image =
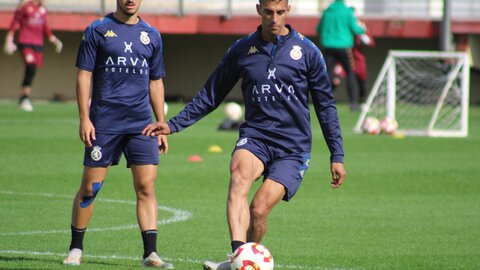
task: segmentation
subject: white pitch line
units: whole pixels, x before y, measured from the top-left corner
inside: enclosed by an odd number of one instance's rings
[[[0,250],[0,254],[26,255],[31,256],[42,256],[65,257],[68,253],[43,252],[34,251],[18,250]],[[280,268],[291,269],[298,269],[321,270],[364,270],[357,268],[353,269],[349,268],[340,268],[318,267],[311,266],[293,265],[284,265],[276,264],[276,267]],[[115,255],[93,255],[85,254],[81,256],[84,258],[99,259],[122,260],[133,260],[140,261],[140,257],[131,256]],[[199,259],[185,258],[171,258],[163,257],[166,261],[188,263],[200,264],[204,261]]]
[[[173,217],[168,218],[159,220],[157,224],[160,225],[164,225],[177,222],[187,221],[192,215],[192,213],[188,211],[169,207],[160,205],[157,206],[157,209],[173,213]],[[73,196],[62,195],[46,193],[32,193],[8,191],[0,191],[0,194],[6,195],[19,196],[17,195],[24,196],[51,197],[56,198],[69,199],[73,200]],[[32,235],[47,234],[52,234],[65,233],[67,234],[71,232],[69,229],[63,229],[59,230],[50,230],[46,231],[42,230],[18,232],[0,233],[0,236]],[[133,229],[138,228],[138,224],[131,224],[127,225],[103,228],[89,228],[87,232],[115,231]],[[95,200],[110,203],[116,203],[125,204],[136,205],[136,202],[132,201],[113,199],[98,198]]]
[[[12,254],[21,255],[42,256],[46,256],[63,257],[67,256],[67,253],[44,252],[33,251],[19,250],[0,250],[0,254]],[[83,254],[82,256],[83,258],[100,259],[126,260],[136,260],[140,261],[141,257],[130,256],[116,255],[95,255]],[[161,257],[167,261],[185,262],[192,263],[196,263],[200,264],[204,261],[197,259],[177,259]]]

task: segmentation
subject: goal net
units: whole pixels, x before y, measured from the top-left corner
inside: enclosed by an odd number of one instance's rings
[[[398,124],[398,133],[408,135],[442,137],[464,137],[468,135],[469,69],[468,59],[466,53],[454,52],[406,51],[390,51],[388,56],[378,76],[366,102],[354,130],[357,134],[361,132],[362,124],[367,117],[374,117],[380,120],[386,117],[390,117],[396,120]]]

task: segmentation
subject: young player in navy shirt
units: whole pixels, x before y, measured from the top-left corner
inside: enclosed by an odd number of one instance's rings
[[[165,75],[162,53],[162,41],[159,32],[149,25],[137,15],[142,0],[117,0],[117,10],[91,24],[86,30],[78,52],[76,65],[78,69],[77,82],[77,96],[80,119],[79,135],[85,145],[84,170],[81,186],[73,202],[72,221],[72,237],[69,253],[63,264],[79,265],[83,249],[83,237],[93,212],[93,202],[103,184],[109,167],[118,164],[122,153],[127,161],[127,167],[131,168],[137,201],[137,217],[144,245],[143,266],[172,269],[173,265],[165,262],[158,256],[156,248],[157,230],[157,206],[154,187],[159,159],[159,153],[169,150],[165,136],[152,138],[141,134],[144,127],[152,122],[151,108],[158,122],[164,120],[164,88],[162,79]],[[89,102],[91,83],[92,85],[91,106]]]
[[[245,104],[245,121],[240,128],[240,136],[233,151],[230,170],[231,174],[227,205],[227,218],[231,236],[232,253],[245,242],[260,242],[266,231],[266,220],[272,208],[282,200],[288,201],[295,195],[310,164],[310,156],[312,136],[310,123],[309,100],[310,95],[327,144],[331,154],[332,188],[338,188],[343,182],[346,174],[343,163],[344,153],[340,127],[336,107],[323,57],[317,47],[309,40],[285,23],[290,7],[287,0],[260,0],[256,10],[262,19],[262,23],[256,32],[240,40],[231,47],[219,65],[198,94],[181,112],[166,123],[160,121],[145,128],[142,134],[149,135],[168,134],[178,132],[195,123],[218,107],[238,80],[242,79],[243,100]],[[265,179],[248,207],[248,194],[252,183],[262,175]],[[230,269],[230,264],[228,260],[220,263],[204,262],[204,269]]]

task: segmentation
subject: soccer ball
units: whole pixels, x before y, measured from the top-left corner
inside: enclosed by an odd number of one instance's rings
[[[230,102],[226,104],[225,109],[225,114],[228,120],[237,121],[239,121],[242,116],[242,107],[238,104],[234,102]]]
[[[388,117],[386,117],[381,120],[380,125],[381,131],[388,134],[394,134],[396,131],[398,127],[398,124],[394,118]]]
[[[380,127],[380,123],[377,118],[373,117],[367,117],[364,121],[362,125],[362,130],[366,133],[373,135],[376,135],[380,133],[381,129]]]
[[[266,247],[258,243],[251,242],[243,245],[238,248],[233,255],[231,261],[231,270],[272,270],[274,267],[274,263],[272,255]]]

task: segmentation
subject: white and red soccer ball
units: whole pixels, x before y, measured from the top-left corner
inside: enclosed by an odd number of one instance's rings
[[[393,118],[389,117],[384,117],[380,122],[380,127],[382,132],[388,134],[394,134],[396,131],[398,127],[398,125],[397,121]]]
[[[226,104],[225,109],[225,114],[227,119],[234,121],[238,121],[241,119],[243,112],[242,108],[238,103],[232,102],[230,102]]]
[[[274,267],[274,262],[273,257],[268,249],[264,246],[258,243],[251,242],[243,245],[238,248],[237,249],[232,256],[231,263],[231,270],[272,270]]]
[[[373,135],[376,135],[380,133],[381,129],[380,125],[380,121],[377,118],[369,116],[370,117],[365,118],[364,123],[363,121],[362,128],[363,132]]]

